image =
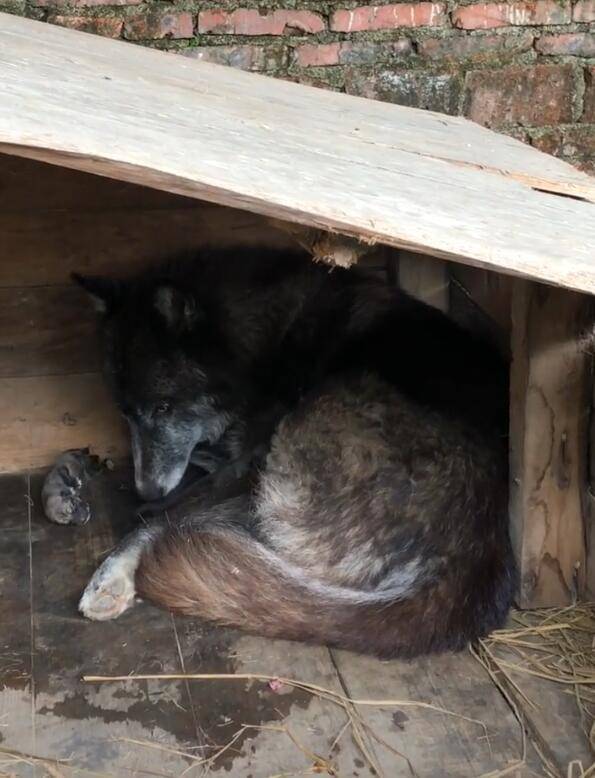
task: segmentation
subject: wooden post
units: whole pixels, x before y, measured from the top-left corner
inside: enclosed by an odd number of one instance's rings
[[[595,381],[593,379],[591,389],[591,414],[589,436],[589,474],[588,497],[588,508],[586,534],[586,547],[587,551],[586,574],[586,585],[585,598],[590,601],[595,601]],[[595,349],[593,349],[593,358],[595,361]]]
[[[522,280],[515,280],[512,295],[510,459],[510,492],[511,532],[520,571],[519,605],[523,607],[558,606],[571,603],[584,593],[586,580],[587,486],[588,471],[589,387],[592,359],[584,345],[584,335],[590,324],[592,301],[587,296]]]

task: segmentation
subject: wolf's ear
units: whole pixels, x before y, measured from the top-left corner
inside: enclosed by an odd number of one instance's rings
[[[77,273],[71,273],[72,280],[83,288],[90,296],[97,311],[102,314],[106,314],[114,308],[119,297],[121,289],[121,283],[112,279],[94,276],[84,276]]]
[[[203,314],[192,295],[168,284],[157,286],[154,295],[154,307],[163,319],[169,330],[178,334],[191,331],[199,321],[203,318]]]

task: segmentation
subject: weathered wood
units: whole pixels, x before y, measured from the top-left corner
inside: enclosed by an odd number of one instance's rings
[[[81,375],[10,378],[0,379],[0,472],[15,472],[34,467],[41,467],[53,463],[58,455],[68,448],[90,446],[93,451],[103,456],[119,457],[128,452],[128,439],[122,420],[119,416],[100,374],[81,374]]]
[[[68,284],[72,272],[125,275],[145,267],[150,263],[195,249],[206,244],[224,246],[261,244],[280,247],[297,245],[287,234],[275,230],[261,218],[245,212],[207,205],[192,208],[145,210],[126,209],[96,212],[73,210],[11,214],[0,214],[0,239],[2,247],[2,260],[0,264],[0,287],[11,287]]]
[[[33,689],[31,675],[33,660],[30,609],[30,561],[29,516],[27,475],[0,477],[0,496],[2,507],[0,514],[0,626],[0,722],[0,749],[6,744],[30,754],[33,747],[32,714]],[[0,774],[5,769],[10,776],[12,768],[10,760],[5,760],[0,751]],[[32,766],[17,764],[19,776],[33,776]]]
[[[497,659],[508,663],[505,676],[501,676],[500,680],[515,703],[528,726],[530,736],[535,740],[544,757],[560,776],[572,776],[573,771],[578,771],[578,764],[571,770],[570,763],[580,761],[585,771],[593,764],[593,756],[579,711],[575,695],[565,685],[535,677],[524,672],[511,669],[511,665],[538,667],[543,657],[543,651],[532,650],[525,645],[521,655],[505,646],[491,647]]]
[[[498,327],[502,332],[509,336],[510,332],[512,286],[514,282],[512,278],[498,273],[462,265],[452,262],[449,266],[449,275],[454,285],[461,287],[468,294],[470,298]]]
[[[189,762],[177,754],[142,746],[122,739],[129,738],[180,751],[199,745],[185,685],[179,682],[137,685],[124,683],[102,688],[85,685],[80,678],[87,673],[126,674],[130,672],[180,672],[180,663],[172,622],[168,614],[147,605],[132,610],[115,622],[95,623],[83,619],[77,611],[77,601],[90,576],[105,554],[134,523],[134,496],[120,486],[130,487],[130,474],[106,473],[95,483],[92,494],[93,516],[91,523],[82,528],[60,527],[50,524],[43,515],[40,493],[42,476],[31,478],[32,576],[31,596],[34,649],[33,678],[35,693],[34,714],[35,755],[67,760],[67,767],[60,772],[70,777],[93,770],[108,775],[139,774],[178,775],[189,766]]]
[[[447,264],[443,261],[401,250],[398,257],[398,285],[402,289],[418,299],[444,312],[448,310],[448,277]]]
[[[421,778],[433,778],[437,776],[456,776],[460,778],[472,778],[506,768],[519,761],[522,754],[521,732],[512,712],[475,659],[468,653],[421,658],[411,662],[384,662],[334,650],[335,661],[345,688],[353,698],[366,699],[371,698],[426,703],[460,715],[450,715],[410,705],[362,708],[361,712],[367,725],[412,764],[410,769],[405,758],[400,759],[387,747],[378,742],[373,743],[375,752],[386,776],[417,776]],[[461,715],[484,723],[488,736],[480,724],[464,719]]]
[[[119,211],[126,209],[145,210],[197,208],[197,200],[177,196],[170,193],[98,176],[7,154],[0,154],[0,214],[66,210],[89,211],[99,212],[104,210]]]
[[[337,748],[330,748],[348,721],[345,710],[320,696],[285,686],[278,688],[268,682],[256,680],[242,682],[216,680],[209,682],[190,682],[190,690],[198,723],[208,742],[226,744],[244,723],[256,727],[237,742],[236,747],[216,763],[216,767],[240,778],[264,778],[291,773],[308,774],[315,760],[307,751],[329,761],[339,776],[359,774],[361,778],[372,778],[372,773],[349,731],[342,737]],[[187,673],[247,673],[279,676],[309,683],[338,694],[343,693],[336,669],[326,648],[248,636],[185,619],[175,619],[185,668]],[[258,730],[269,725],[286,727],[306,751],[301,750],[284,732]],[[364,736],[367,746],[371,747],[369,739]]]
[[[520,603],[521,607],[568,604],[585,590],[585,498],[587,479],[588,379],[590,368],[581,338],[591,318],[591,301],[585,296],[517,280],[513,288],[510,444],[510,490],[511,530],[520,572]]]
[[[462,326],[479,336],[495,344],[507,359],[510,354],[511,304],[513,278],[497,273],[449,262],[449,315]]]
[[[591,414],[589,430],[589,464],[590,468],[587,504],[586,535],[586,552],[587,556],[586,565],[587,569],[586,580],[586,599],[595,601],[595,380],[595,376],[592,371],[591,375],[592,383],[592,397]]]
[[[11,377],[96,372],[101,369],[101,351],[96,337],[97,325],[96,316],[86,297],[79,288],[58,286],[12,289],[0,289],[0,377]]]
[[[589,177],[529,147],[463,120],[327,92],[162,53],[5,15],[0,28],[0,149],[9,152],[259,213],[360,238],[591,292],[595,291],[595,206],[550,194],[554,191],[595,200],[595,184]]]

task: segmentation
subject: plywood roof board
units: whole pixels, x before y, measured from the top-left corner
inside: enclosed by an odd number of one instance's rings
[[[523,144],[462,119],[326,91],[193,60],[0,13],[0,152],[15,154],[353,236],[592,293],[595,289],[595,180],[564,163]]]

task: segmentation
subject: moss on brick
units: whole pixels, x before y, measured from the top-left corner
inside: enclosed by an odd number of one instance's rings
[[[318,67],[300,68],[296,66],[291,66],[288,70],[288,75],[294,80],[316,86],[327,87],[337,91],[342,91],[345,86],[345,73],[344,68],[340,66],[326,67]]]
[[[535,39],[580,33],[594,34],[594,26],[584,22],[463,30],[453,28],[452,15],[455,9],[476,4],[479,0],[445,0],[447,15],[442,26],[335,32],[328,28],[333,11],[367,5],[365,0],[147,0],[131,5],[76,5],[77,0],[0,0],[0,10],[44,20],[59,20],[90,29],[117,31],[119,26],[105,21],[123,22],[128,35],[149,36],[139,44],[207,59],[210,49],[219,49],[214,59],[238,67],[266,72],[272,75],[335,90],[341,90],[452,113],[462,113],[463,93],[469,107],[474,91],[496,91],[503,115],[490,117],[490,124],[505,132],[545,148],[548,144],[559,156],[581,166],[595,168],[595,98],[592,84],[594,59],[583,55],[587,48],[562,53],[541,51],[533,45]],[[230,12],[241,8],[271,11],[284,9],[315,12],[325,21],[325,29],[314,34],[262,35],[205,34],[193,29],[191,37],[174,39],[159,22],[159,18],[187,13],[196,21],[199,11],[221,9]],[[557,82],[542,84],[527,78],[526,73],[544,64],[553,67],[552,74],[564,74],[568,94],[563,95]],[[309,60],[302,57],[300,67],[294,52],[306,43],[338,51],[339,56]],[[508,105],[509,94],[499,95],[499,84],[513,73],[522,75],[521,81],[509,81],[509,92],[524,88],[523,104]],[[556,111],[545,111],[546,104],[555,98],[563,108],[558,117],[567,124],[556,126]],[[563,18],[557,8],[568,9],[570,0],[557,0],[549,19]],[[376,0],[369,5],[388,5],[401,0]],[[187,19],[183,29],[173,30],[172,34],[189,34]],[[542,119],[552,126],[533,127]],[[98,20],[86,26],[85,20]]]

